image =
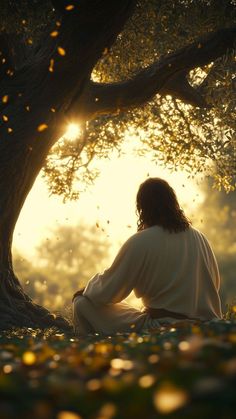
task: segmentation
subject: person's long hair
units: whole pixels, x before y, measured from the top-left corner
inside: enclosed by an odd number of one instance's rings
[[[184,231],[189,228],[191,222],[185,215],[183,211],[180,207],[175,193],[171,186],[164,180],[159,178],[149,178],[140,185],[137,195],[136,204],[138,219],[138,231],[139,231],[145,228],[157,225],[162,227],[170,232],[179,232]]]

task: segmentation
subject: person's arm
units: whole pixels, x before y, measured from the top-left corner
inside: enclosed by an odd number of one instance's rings
[[[72,302],[74,302],[74,299],[78,296],[84,295],[83,294],[83,293],[85,289],[85,288],[86,287],[82,288],[75,292],[72,299]]]
[[[217,291],[219,291],[221,283],[221,281],[218,264],[213,250],[211,245],[205,235],[202,232],[202,236],[204,240],[204,244],[206,249],[207,259],[208,265],[211,270],[212,275]]]
[[[95,303],[102,304],[117,303],[126,298],[135,287],[143,274],[145,266],[145,250],[138,234],[135,234],[123,245],[110,268],[103,272],[105,273],[95,275],[88,283],[83,294],[85,296]]]

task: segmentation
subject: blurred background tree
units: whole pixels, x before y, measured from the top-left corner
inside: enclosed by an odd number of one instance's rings
[[[96,226],[91,226],[81,222],[75,226],[68,226],[62,225],[51,231],[47,238],[38,246],[36,257],[31,261],[27,260],[16,251],[14,262],[15,270],[20,277],[26,292],[39,304],[44,305],[51,310],[58,310],[63,311],[70,307],[73,294],[79,288],[84,287],[89,279],[95,274],[105,269],[109,259],[109,254],[110,244],[104,233]]]
[[[227,193],[223,190],[219,191],[212,188],[212,180],[208,179],[202,186],[202,191],[204,198],[194,218],[197,222],[193,223],[200,228],[207,236],[215,252],[219,266],[222,279],[222,284],[221,293],[223,302],[225,308],[225,304],[231,304],[236,297],[236,260],[235,256],[236,250],[236,192],[234,191]]]

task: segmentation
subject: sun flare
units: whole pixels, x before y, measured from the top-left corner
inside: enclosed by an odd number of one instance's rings
[[[81,129],[79,125],[79,124],[74,123],[70,123],[67,127],[67,129],[64,135],[65,138],[72,141],[77,139],[80,135],[81,133]]]

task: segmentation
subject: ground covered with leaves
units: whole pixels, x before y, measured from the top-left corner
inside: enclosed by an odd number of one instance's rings
[[[151,333],[139,334],[133,333],[104,338],[98,335],[80,339],[51,330],[45,332],[29,329],[1,333],[0,344],[0,419],[52,419],[69,419],[92,418],[101,419],[164,418],[197,419],[201,418],[228,419],[235,418],[236,406],[236,320],[226,320],[201,324],[180,323],[170,327],[164,327]]]

